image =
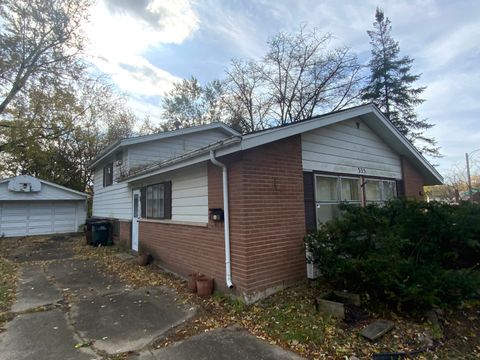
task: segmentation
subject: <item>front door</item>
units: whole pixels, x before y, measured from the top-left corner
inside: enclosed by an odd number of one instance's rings
[[[139,222],[141,210],[141,194],[140,190],[133,190],[132,195],[132,202],[133,200],[132,209],[133,209],[132,214],[132,248],[134,251],[138,251],[139,237]]]

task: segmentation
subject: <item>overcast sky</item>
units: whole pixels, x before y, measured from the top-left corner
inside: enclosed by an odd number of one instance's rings
[[[279,31],[295,31],[301,23],[334,34],[337,44],[350,46],[363,62],[369,58],[370,46],[366,30],[371,29],[376,6],[380,5],[392,22],[394,38],[399,41],[402,54],[415,58],[413,72],[423,74],[418,84],[428,86],[423,97],[428,100],[418,109],[420,115],[436,125],[428,134],[438,140],[444,158],[434,160],[443,174],[453,165],[463,161],[464,153],[480,148],[480,0],[450,1],[420,0],[416,1],[324,0],[196,0],[99,0],[92,11],[91,24],[88,31],[93,62],[102,71],[108,73],[120,89],[129,95],[131,107],[141,116],[148,114],[154,122],[160,119],[160,98],[173,81],[195,75],[202,83],[222,76],[231,58],[256,58],[264,53],[266,40]],[[480,158],[480,150],[474,157]]]

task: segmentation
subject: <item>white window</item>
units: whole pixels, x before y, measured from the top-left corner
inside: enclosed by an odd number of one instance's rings
[[[111,186],[113,183],[113,162],[108,164],[103,168],[103,187]]]
[[[341,202],[360,205],[361,201],[360,192],[360,179],[356,178],[336,176],[316,175],[315,187],[315,191],[317,226],[328,221],[338,217],[340,213],[338,207]]]
[[[370,179],[366,178],[365,181],[365,199],[367,204],[374,203],[382,203],[392,199],[396,197],[396,185],[395,181],[389,180]]]

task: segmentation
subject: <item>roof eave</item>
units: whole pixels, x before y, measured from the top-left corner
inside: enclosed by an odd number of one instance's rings
[[[376,116],[380,118],[385,126],[392,132],[405,148],[408,152],[400,155],[407,156],[409,160],[414,162],[422,171],[426,185],[442,185],[444,180],[443,177],[435,168],[415,147],[381,112],[376,106],[372,106],[373,111]]]
[[[125,178],[120,181],[123,182],[132,182],[173,170],[175,168],[185,167],[208,159],[210,151],[214,151],[234,145],[242,141],[242,136],[233,136],[219,142],[194,150],[171,159],[166,160],[160,163]]]
[[[311,119],[291,124],[287,126],[279,127],[245,135],[242,142],[231,148],[219,150],[218,156],[226,155],[232,152],[244,150],[282,139],[287,137],[296,135],[322,127],[324,127],[352,118],[358,117],[367,119],[373,116],[379,119],[382,125],[391,135],[392,141],[396,141],[401,146],[402,151],[396,151],[401,155],[408,155],[409,159],[413,161],[417,167],[420,167],[425,181],[434,185],[438,185],[443,184],[443,178],[438,172],[419,152],[395,127],[380,111],[374,104],[366,104],[350,109],[344,110],[334,113],[317,116]],[[400,146],[396,147],[400,150]],[[320,127],[318,122],[321,122]]]
[[[31,176],[33,177],[42,183],[54,187],[73,193],[77,195],[83,196],[86,198],[90,197],[90,194],[85,193],[80,191],[74,190],[67,187],[38,178]],[[3,183],[7,182],[15,178],[16,176],[12,177],[3,179],[0,180],[0,184]]]
[[[88,169],[92,169],[107,157],[117,150],[123,147],[165,138],[170,137],[179,136],[192,133],[214,129],[220,129],[231,136],[242,136],[239,132],[220,122],[216,122],[210,124],[197,126],[197,127],[184,128],[177,130],[154,134],[123,139],[117,141],[109,146],[98,155],[87,167]]]

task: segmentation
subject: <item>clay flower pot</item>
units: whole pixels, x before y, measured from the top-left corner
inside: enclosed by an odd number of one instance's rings
[[[139,254],[137,259],[140,266],[147,266],[150,261],[150,254],[144,253],[140,254]]]
[[[199,276],[196,281],[197,293],[199,296],[203,297],[207,297],[211,295],[213,291],[213,279],[209,277],[205,276]]]
[[[188,275],[187,284],[189,291],[193,293],[197,292],[197,286],[196,282],[198,277],[199,277],[199,274],[194,272]]]

